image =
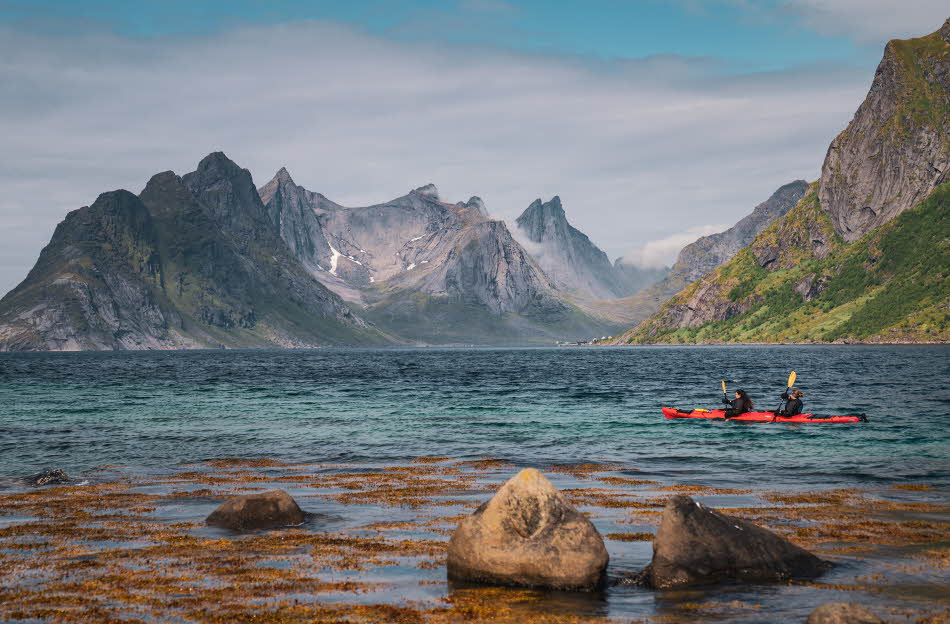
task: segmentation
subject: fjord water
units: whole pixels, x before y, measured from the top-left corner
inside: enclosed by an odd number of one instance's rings
[[[158,474],[184,463],[219,457],[269,457],[291,462],[393,462],[427,454],[464,458],[491,456],[541,468],[550,463],[614,462],[639,468],[644,476],[667,482],[778,489],[876,486],[917,483],[940,487],[950,486],[950,350],[934,346],[752,346],[632,348],[309,350],[0,354],[0,477],[17,477],[51,466],[79,475],[98,465],[119,465],[136,474]],[[808,411],[822,414],[867,413],[871,422],[853,425],[786,425],[664,420],[659,407],[717,407],[721,399],[719,379],[747,390],[760,408],[774,408],[791,369],[796,369]]]

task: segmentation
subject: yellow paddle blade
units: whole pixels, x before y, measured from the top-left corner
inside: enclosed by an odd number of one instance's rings
[[[789,376],[787,385],[788,387],[792,387],[796,381],[797,375],[795,371],[792,371]]]
[[[722,390],[725,395],[726,392],[726,383],[723,379],[721,382]]]

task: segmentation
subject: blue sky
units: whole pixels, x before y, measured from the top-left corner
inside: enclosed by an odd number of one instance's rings
[[[22,280],[65,213],[93,202],[98,194],[121,187],[138,193],[153,173],[169,170],[185,174],[207,153],[222,150],[263,184],[285,165],[298,183],[347,206],[384,202],[431,181],[451,203],[481,195],[491,215],[511,222],[533,199],[560,195],[570,220],[610,255],[646,264],[670,263],[680,247],[702,234],[727,228],[787,181],[817,178],[829,141],[846,126],[865,95],[886,41],[934,32],[947,16],[946,0],[905,0],[895,13],[893,0],[589,0],[585,2],[516,0],[313,2],[291,1],[0,0],[0,239],[0,294]]]
[[[822,34],[808,28],[800,17],[779,0],[752,3],[723,1],[713,2],[654,0],[599,0],[573,1],[516,0],[402,1],[370,0],[365,2],[225,0],[199,2],[184,0],[130,2],[126,0],[31,0],[27,2],[0,2],[0,16],[5,21],[34,28],[52,28],[84,22],[91,28],[102,28],[133,37],[206,34],[247,24],[272,24],[314,20],[331,20],[350,25],[379,36],[399,40],[435,38],[447,44],[474,44],[545,53],[581,55],[604,59],[640,57],[661,54],[726,58],[749,70],[767,70],[823,61],[861,64],[874,63],[881,53],[876,41],[857,42],[841,34]]]

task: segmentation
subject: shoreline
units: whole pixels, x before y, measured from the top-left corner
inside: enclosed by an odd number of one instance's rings
[[[496,588],[457,588],[445,582],[444,555],[447,539],[459,519],[470,512],[520,467],[498,458],[419,457],[394,464],[291,464],[273,458],[209,460],[176,467],[165,475],[135,476],[109,466],[84,476],[91,484],[0,492],[0,579],[0,619],[81,621],[83,613],[157,621],[178,617],[199,621],[244,620],[269,614],[273,622],[336,621],[448,622],[452,621],[547,622],[680,621],[755,620],[775,608],[798,612],[829,597],[850,596],[873,605],[886,618],[902,622],[901,606],[945,618],[949,603],[936,598],[950,558],[947,542],[950,513],[945,491],[922,484],[791,492],[662,481],[639,475],[636,466],[615,464],[554,464],[538,467],[600,529],[612,558],[607,574],[616,579],[634,572],[649,560],[650,542],[665,499],[682,492],[730,514],[758,523],[841,565],[817,581],[764,586],[725,586],[677,592],[660,592],[620,586],[594,596]],[[204,526],[203,517],[229,495],[275,488],[287,489],[310,515],[303,526],[240,535]],[[905,589],[910,578],[919,589]]]

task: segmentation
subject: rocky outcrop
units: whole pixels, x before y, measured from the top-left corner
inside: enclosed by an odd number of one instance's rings
[[[660,589],[716,584],[725,581],[782,581],[794,578],[814,578],[830,567],[828,563],[773,533],[747,521],[720,513],[697,502],[687,496],[679,495],[669,500],[664,510],[660,525],[653,544],[653,559],[642,577],[649,586]]]
[[[49,485],[57,485],[68,484],[72,481],[67,474],[61,469],[46,469],[41,472],[24,479],[25,484],[35,487],[39,487]]]
[[[826,603],[815,609],[808,617],[806,624],[885,624],[885,622],[872,611],[857,603],[840,602],[838,603]]]
[[[353,314],[341,299],[316,281],[293,256],[266,211],[248,173],[219,152],[202,159],[196,171],[181,177],[169,171],[153,176],[139,197],[122,190],[102,194],[93,205],[70,213],[59,226],[27,279],[0,301],[0,350],[168,349],[220,347],[307,346],[386,343],[387,338]]]
[[[236,531],[245,531],[299,525],[305,521],[305,515],[293,498],[284,489],[231,497],[206,518],[206,524]]]
[[[832,141],[822,167],[819,196],[822,207],[830,216],[836,232],[848,242],[852,242],[922,201],[933,189],[950,178],[950,61],[947,56],[950,46],[946,22],[940,30],[926,37],[888,43],[868,94],[847,128]]]
[[[526,469],[504,484],[493,497],[460,523],[450,539],[447,563],[449,580],[505,585],[577,590],[593,590],[603,582],[609,555],[595,527],[569,503],[544,476],[534,469]]]

